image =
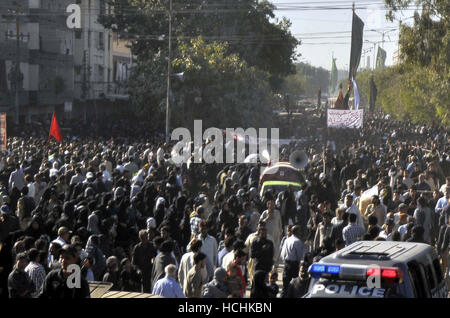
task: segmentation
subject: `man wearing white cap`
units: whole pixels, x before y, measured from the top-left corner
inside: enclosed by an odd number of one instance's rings
[[[156,220],[152,217],[151,217],[147,219],[147,229],[156,229],[157,225],[156,227]]]
[[[86,177],[86,178],[83,182],[83,184],[89,184],[93,182],[95,178],[94,179],[94,174],[92,172],[87,172]]]
[[[157,226],[156,219],[152,217],[151,217],[147,219],[147,226],[148,238],[151,242],[159,233],[156,230]]]

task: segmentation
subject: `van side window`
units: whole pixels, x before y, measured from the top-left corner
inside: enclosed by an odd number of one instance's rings
[[[437,280],[438,284],[443,280],[443,275],[441,266],[439,261],[438,258],[436,258],[433,260],[433,264]]]
[[[408,263],[408,269],[410,273],[413,286],[414,286],[415,294],[416,298],[428,298],[428,294],[426,291],[425,281],[425,277],[423,276],[419,266],[417,262],[413,261]]]
[[[431,291],[432,290],[436,287],[436,285],[435,279],[432,272],[431,264],[429,264],[425,266],[425,272],[427,280],[427,282],[429,283],[429,287]]]

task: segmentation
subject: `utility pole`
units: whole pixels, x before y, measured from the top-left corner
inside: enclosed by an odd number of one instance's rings
[[[87,102],[88,92],[90,91],[89,76],[90,70],[88,65],[87,64],[87,50],[84,50],[83,55],[83,62],[82,60],[83,66],[83,76],[81,86],[81,90],[82,94],[81,96],[83,104],[83,121],[85,125],[87,121],[87,108],[86,104]]]
[[[355,19],[355,2],[353,2],[352,7],[352,30],[351,35],[352,33],[351,39],[351,43],[353,43],[353,23]],[[350,53],[349,71],[349,76],[348,80],[351,81],[352,79],[352,71],[351,69],[352,65],[352,61],[351,59],[352,57]],[[352,44],[350,45],[352,46]],[[354,48],[350,48],[352,49]]]
[[[333,85],[331,77],[331,71],[330,73],[330,84],[329,93],[329,97],[331,97],[331,96],[334,92],[335,87],[330,87]],[[334,51],[332,51],[332,68],[333,70],[334,60]],[[336,73],[336,77],[337,79],[337,75]],[[337,68],[336,71],[337,73]]]
[[[372,29],[373,30],[368,30],[371,31],[378,33],[382,35],[382,39],[381,42],[375,42],[377,43],[381,43],[381,46],[384,50],[385,35],[389,33],[395,31],[391,29],[392,30],[380,31],[376,30]],[[376,56],[377,52],[375,52],[375,45],[377,44],[374,44],[374,68],[375,70],[376,61],[377,57]],[[390,38],[388,34],[388,38],[390,41]]]
[[[373,42],[366,39],[365,42],[368,43],[373,44],[374,56],[373,61],[374,59],[373,64],[373,69],[375,69],[376,65],[376,46],[377,42]]]
[[[166,111],[166,142],[169,142],[170,119],[170,91],[171,83],[170,79],[171,69],[171,61],[172,39],[172,0],[170,0],[169,19],[169,43],[168,62],[167,83],[167,90]]]
[[[20,5],[18,2],[16,5],[15,17],[16,23],[16,52],[15,83],[15,117],[15,121],[16,125],[19,125],[20,111],[19,87],[20,79],[19,81],[20,73],[20,26],[19,15]]]
[[[375,69],[376,65],[376,53],[377,55],[376,50],[376,42],[372,43],[374,44],[374,53],[373,66],[373,70]]]
[[[88,78],[89,88],[87,101],[89,102],[90,98],[92,95],[92,91],[95,91],[95,78],[93,79],[91,84],[91,74],[92,76],[91,69],[92,71],[91,64],[91,45],[92,35],[94,34],[91,30],[91,0],[89,0],[88,3],[88,18],[87,39],[87,44],[88,48],[87,53],[87,58]],[[88,103],[86,103],[84,109],[84,123],[86,126],[87,122],[87,111]],[[94,73],[95,75],[95,71],[94,69]]]

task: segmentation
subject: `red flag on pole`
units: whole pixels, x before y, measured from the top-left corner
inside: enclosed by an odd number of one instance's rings
[[[50,129],[49,140],[52,135],[57,141],[61,142],[63,139],[60,129],[59,125],[56,118],[55,113],[53,113],[52,121]]]

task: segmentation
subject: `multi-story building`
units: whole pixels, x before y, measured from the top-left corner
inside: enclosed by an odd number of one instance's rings
[[[77,0],[76,3],[80,5],[82,14],[81,23],[81,29],[75,31],[75,102],[77,111],[82,111],[82,115],[87,119],[92,118],[92,116],[98,117],[101,113],[107,113],[120,106],[121,101],[127,99],[127,95],[123,87],[123,82],[127,79],[131,65],[132,58],[130,49],[126,47],[126,42],[119,39],[117,35],[103,27],[98,20],[99,16],[103,14],[111,14],[112,8],[107,5],[104,0]]]
[[[20,122],[26,122],[48,118],[54,110],[63,118],[91,118],[105,112],[110,112],[128,98],[123,83],[128,77],[132,59],[130,51],[125,42],[98,23],[99,15],[111,12],[103,0],[2,0],[0,7],[0,111],[6,111],[10,119],[14,119],[15,111],[16,59],[20,60],[19,89]],[[67,6],[74,3],[81,7],[81,29],[70,29],[67,25]],[[19,41],[17,41],[16,33],[17,25],[19,30]],[[18,8],[13,2],[20,4]]]
[[[73,34],[67,29],[65,9],[71,0],[20,0],[16,1],[4,0],[0,8],[0,108],[8,113],[9,117],[14,117],[16,106],[15,94],[16,76],[15,66],[18,59],[20,61],[19,88],[19,97],[20,121],[25,122],[38,119],[40,115],[63,110],[65,104],[72,101],[74,89],[73,76]],[[17,41],[17,30],[19,30],[19,41]]]

